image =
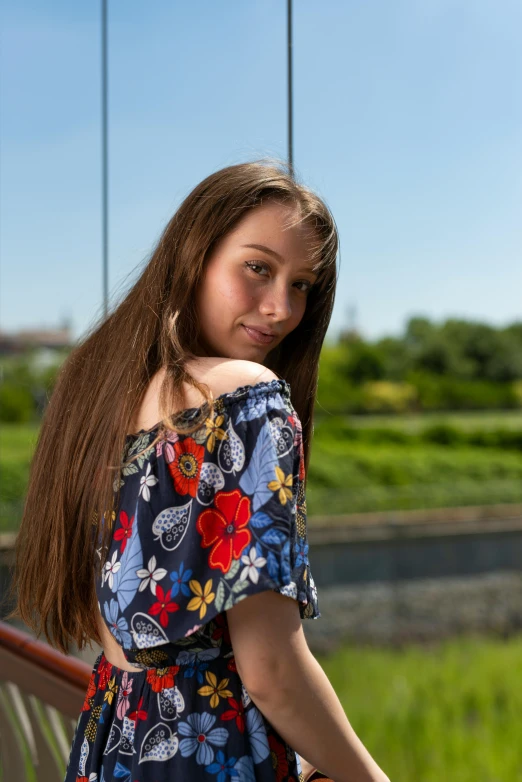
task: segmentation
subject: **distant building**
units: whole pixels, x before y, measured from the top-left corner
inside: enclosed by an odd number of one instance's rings
[[[37,355],[49,356],[60,350],[71,347],[72,343],[72,336],[70,324],[58,329],[27,329],[14,332],[8,332],[0,330],[0,356],[10,356],[21,355],[25,353],[29,350],[36,351]]]
[[[339,343],[346,343],[350,344],[357,343],[361,342],[363,338],[356,328],[345,328],[340,330],[338,339]]]

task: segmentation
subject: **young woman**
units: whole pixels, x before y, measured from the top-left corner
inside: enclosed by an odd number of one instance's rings
[[[338,237],[333,218],[323,201],[293,178],[281,162],[261,161],[231,166],[209,176],[189,194],[167,226],[141,276],[105,321],[96,324],[63,364],[43,420],[35,452],[18,542],[15,582],[21,619],[65,653],[73,642],[81,649],[93,639],[104,648],[94,665],[72,746],[65,782],[202,780],[274,782],[307,780],[318,768],[337,782],[389,782],[356,736],[326,676],[307,646],[300,619],[319,617],[317,595],[308,560],[305,493],[319,357],[334,302]]]

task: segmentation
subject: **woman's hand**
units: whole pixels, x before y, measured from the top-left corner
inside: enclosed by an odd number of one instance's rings
[[[310,777],[317,769],[300,756],[299,755],[302,770],[304,777],[305,782],[310,778]]]

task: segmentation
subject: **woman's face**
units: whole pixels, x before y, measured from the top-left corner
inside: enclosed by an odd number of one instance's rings
[[[308,291],[318,277],[311,269],[310,249],[317,234],[303,223],[285,229],[285,225],[296,216],[295,207],[271,202],[255,208],[248,212],[232,231],[219,241],[208,259],[204,275],[196,296],[196,303],[201,325],[201,341],[209,356],[245,359],[263,363],[266,357],[300,322],[305,311]],[[272,337],[264,337],[260,332],[270,333]]]

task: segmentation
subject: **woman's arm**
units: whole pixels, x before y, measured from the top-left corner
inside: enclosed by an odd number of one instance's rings
[[[306,760],[303,757],[299,756],[301,765],[302,773],[303,773],[305,782],[306,782],[317,769],[311,764]]]
[[[352,728],[330,682],[322,668],[311,653],[306,642],[296,601],[272,591],[265,591],[242,601],[226,612],[237,668],[245,686],[255,704],[289,745],[312,765],[331,777],[336,782],[389,782],[388,778],[366,749]]]

